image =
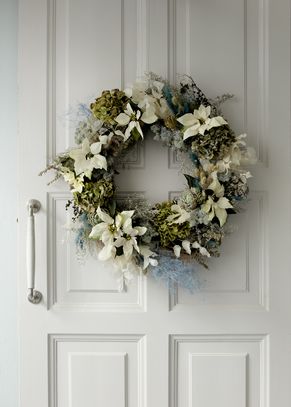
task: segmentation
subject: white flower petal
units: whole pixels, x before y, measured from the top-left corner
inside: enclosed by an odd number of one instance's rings
[[[199,243],[198,242],[194,242],[193,244],[192,242],[192,247],[196,249],[199,249],[201,247]]]
[[[107,227],[107,224],[103,223],[98,223],[100,224],[95,225],[92,229],[89,235],[89,238],[96,239],[100,239],[102,234]]]
[[[102,144],[101,142],[96,142],[92,144],[91,143],[90,150],[93,155],[99,154],[101,152]]]
[[[119,237],[115,240],[114,245],[116,247],[121,247],[126,243],[126,239],[123,237]]]
[[[99,260],[104,261],[111,259],[109,258],[114,258],[116,253],[116,248],[110,244],[106,244],[101,250],[98,255]]]
[[[82,143],[82,150],[84,155],[88,154],[90,151],[90,143],[88,139],[86,138],[85,138]]]
[[[227,218],[227,213],[225,209],[224,208],[216,207],[215,210],[215,214],[218,219],[219,219],[220,224],[221,228],[225,223]]]
[[[184,142],[185,140],[198,134],[199,132],[199,126],[201,125],[196,125],[194,126],[193,126],[185,130],[183,137]]]
[[[201,247],[199,251],[200,251],[201,255],[205,256],[209,258],[210,257],[210,253],[208,252],[206,248],[202,247]]]
[[[99,169],[103,169],[107,170],[107,161],[105,157],[100,154],[94,155],[90,160],[92,164],[93,168]]]
[[[114,221],[111,216],[109,216],[106,212],[102,211],[100,207],[98,207],[97,210],[97,214],[98,216],[101,220],[109,225],[110,225],[114,223]]]
[[[184,240],[182,241],[182,245],[183,249],[187,252],[186,253],[190,255],[191,254],[190,241],[186,240]]]
[[[137,235],[140,236],[144,235],[146,233],[147,229],[146,227],[141,227],[137,226],[134,228],[137,232]]]
[[[174,253],[177,258],[181,257],[180,256],[181,250],[181,246],[177,245],[176,244],[173,248]]]
[[[130,122],[125,132],[124,142],[125,141],[131,136],[131,132],[135,127],[135,122]]]
[[[132,241],[126,241],[124,245],[123,246],[123,251],[125,258],[129,259],[131,257],[133,250],[133,245]]]
[[[119,125],[124,126],[128,125],[129,121],[130,123],[130,118],[127,114],[123,113],[120,113],[115,119],[115,120]]]
[[[218,207],[226,209],[229,208],[233,208],[233,207],[229,201],[226,197],[222,197],[220,198],[219,199],[217,203],[216,203]]]
[[[134,114],[134,112],[130,104],[131,103],[127,103],[126,109],[125,112],[128,116],[132,116],[130,115]]]
[[[151,124],[155,122],[158,118],[155,113],[155,110],[151,108],[149,108],[142,114],[141,119],[144,123]]]
[[[135,122],[135,126],[137,129],[142,138],[143,138],[143,133],[139,122]]]
[[[196,119],[192,113],[186,113],[186,114],[178,118],[177,121],[183,125],[185,127],[189,127],[194,125],[197,124],[198,120]]]
[[[115,134],[120,136],[124,138],[125,137],[124,132],[123,134],[120,130],[116,130],[115,133]]]
[[[132,88],[128,88],[124,89],[124,92],[127,97],[130,98],[132,97],[133,92]]]

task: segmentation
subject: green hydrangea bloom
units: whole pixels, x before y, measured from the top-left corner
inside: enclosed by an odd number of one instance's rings
[[[107,90],[103,91],[101,96],[95,100],[95,102],[90,105],[92,112],[96,118],[107,124],[112,125],[117,124],[114,120],[120,113],[124,111],[128,102],[128,98],[122,90],[116,89],[111,90]]]
[[[86,212],[90,213],[94,213],[99,206],[106,207],[106,201],[113,196],[115,191],[114,186],[112,182],[107,180],[101,179],[102,180],[91,182],[86,182],[83,189],[81,193],[75,191],[73,195],[74,197],[74,204]]]
[[[168,216],[173,214],[171,207],[173,204],[173,202],[165,202],[156,205],[157,211],[154,217],[154,222],[155,228],[159,235],[162,248],[163,247],[173,247],[176,241],[181,241],[188,238],[190,234],[190,226],[188,222],[185,222],[181,224],[172,223],[167,221]]]
[[[203,135],[197,134],[193,139],[191,148],[200,158],[212,160],[219,160],[223,158],[227,153],[231,145],[236,141],[236,137],[228,125],[221,126],[212,128]]]

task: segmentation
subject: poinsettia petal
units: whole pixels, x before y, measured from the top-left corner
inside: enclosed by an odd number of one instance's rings
[[[134,112],[130,104],[131,103],[127,103],[126,109],[125,111],[129,117],[130,116],[133,114],[134,114]]]
[[[120,113],[115,119],[115,120],[119,125],[124,126],[128,125],[129,121],[130,123],[130,118],[127,114],[123,113]]]
[[[109,258],[114,258],[116,253],[116,248],[111,244],[106,244],[101,250],[98,255],[99,260],[104,261],[111,259]]]
[[[121,216],[122,214],[123,219],[125,220],[132,217],[135,211],[133,210],[129,210],[127,211],[122,211]]]
[[[178,118],[177,117],[177,121],[183,125],[185,127],[190,127],[196,124],[197,124],[197,119],[195,119],[194,115],[190,113],[186,113],[186,114]]]
[[[134,231],[132,227],[132,220],[133,219],[129,218],[124,221],[123,226],[122,228],[124,233],[128,235],[132,235],[133,232],[133,236],[134,234],[135,236]]]
[[[100,224],[95,225],[92,229],[89,235],[89,238],[96,239],[100,239],[102,234],[107,227],[107,224],[103,223],[98,223]]]
[[[114,223],[114,221],[111,216],[109,216],[106,212],[102,211],[100,207],[98,207],[97,210],[97,214],[100,219],[104,222],[110,225]]]
[[[213,201],[212,201],[210,197],[203,205],[202,203],[201,209],[206,213],[208,213],[210,210],[212,206]]]
[[[85,138],[82,143],[82,150],[84,155],[88,154],[90,151],[90,143],[88,139],[86,138]]]
[[[139,253],[140,253],[140,250],[137,243],[137,239],[134,237],[132,237],[131,242],[134,249]]]
[[[112,137],[113,133],[112,132],[108,135],[103,135],[99,136],[99,142],[103,145],[107,144],[109,139]]]
[[[133,89],[129,87],[129,88],[124,89],[124,91],[125,95],[129,98],[131,98],[133,93]]]
[[[217,206],[215,209],[215,214],[218,219],[219,219],[220,224],[221,228],[225,223],[227,218],[227,213],[225,209],[223,208],[221,208]]]
[[[139,122],[135,122],[135,126],[141,137],[143,138],[143,133]]]
[[[124,138],[125,137],[124,132],[123,134],[120,130],[116,130],[115,133],[115,134],[120,136]]]
[[[121,247],[125,244],[126,240],[124,237],[119,237],[115,240],[114,245],[116,247]]]
[[[215,216],[215,212],[213,206],[211,210],[208,214],[208,220],[211,221]]]
[[[92,164],[93,168],[99,169],[103,169],[107,170],[107,161],[105,157],[99,154],[95,155],[90,159]]]
[[[146,233],[147,229],[146,227],[140,227],[138,226],[134,228],[137,232],[137,235],[140,236],[144,235]]]
[[[135,129],[135,122],[130,122],[125,132],[124,142],[125,141],[131,136],[131,132],[133,129],[134,127]]]
[[[226,197],[222,197],[218,200],[217,205],[217,206],[224,209],[233,208],[232,204],[229,201]]]
[[[133,246],[132,242],[127,240],[123,246],[123,251],[125,258],[129,259],[131,257],[133,250]]]
[[[228,123],[220,116],[216,116],[218,117],[211,118],[209,121],[208,126],[207,125],[208,130],[214,127],[218,127]]]
[[[149,108],[142,114],[141,119],[144,123],[151,124],[155,122],[158,118],[155,113],[155,110],[151,108]]]
[[[118,228],[119,230],[122,225],[123,219],[121,214],[117,214],[115,218],[115,223],[117,230]]]
[[[92,144],[91,143],[90,150],[93,155],[99,154],[101,152],[102,144],[101,142],[96,142]]]
[[[199,125],[195,125],[185,130],[183,137],[183,139],[184,141],[190,137],[192,137],[198,134],[199,132]]]

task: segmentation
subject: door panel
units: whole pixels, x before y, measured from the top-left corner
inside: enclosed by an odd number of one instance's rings
[[[173,406],[209,406],[214,404],[220,407],[226,406],[257,406],[267,400],[266,363],[268,341],[266,337],[257,335],[215,336],[178,336],[171,337],[171,351],[172,369],[171,386]]]
[[[145,376],[144,365],[145,337],[130,335],[102,335],[51,335],[48,340],[51,349],[50,368],[50,376],[52,380],[50,384],[50,396],[56,405],[65,406],[80,406],[85,404],[91,407],[107,405],[124,407],[130,405],[142,405],[142,401],[145,395]]]

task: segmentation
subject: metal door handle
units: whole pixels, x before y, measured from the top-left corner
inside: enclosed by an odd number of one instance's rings
[[[38,304],[42,298],[42,294],[38,291],[34,289],[35,283],[35,229],[34,214],[40,210],[41,206],[40,202],[33,199],[28,201],[27,206],[28,211],[27,230],[27,244],[26,251],[27,257],[26,255],[27,265],[27,275],[28,301],[34,304]]]

